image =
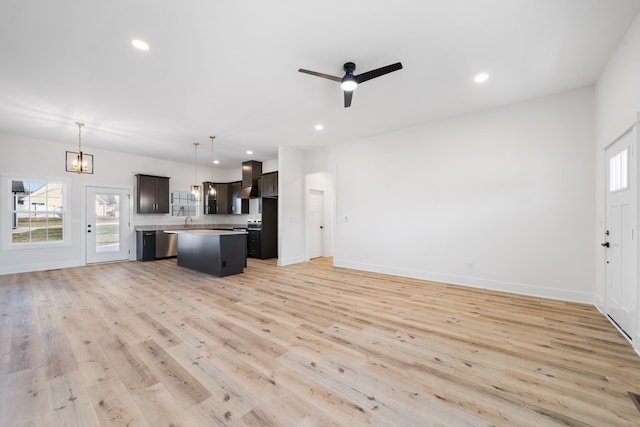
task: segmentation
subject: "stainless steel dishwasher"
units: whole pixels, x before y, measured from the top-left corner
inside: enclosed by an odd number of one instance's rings
[[[162,258],[173,257],[177,256],[177,233],[165,233],[164,231],[158,230],[156,233],[156,249],[155,258]]]

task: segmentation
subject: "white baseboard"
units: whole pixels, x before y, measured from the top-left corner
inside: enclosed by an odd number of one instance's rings
[[[604,302],[600,296],[596,294],[594,294],[594,301],[593,303],[596,308],[603,314],[604,314]]]
[[[63,262],[37,263],[31,264],[25,264],[4,266],[0,267],[0,275],[20,273],[30,272],[37,271],[52,270],[64,268],[69,268],[83,266],[85,265],[84,262],[74,261],[65,261]]]
[[[594,295],[589,293],[541,286],[529,284],[518,283],[490,280],[467,276],[454,275],[409,269],[404,269],[386,266],[374,265],[333,258],[335,266],[398,276],[465,286],[526,295],[568,301],[590,304],[594,304]]]
[[[303,256],[295,256],[297,257],[285,258],[287,259],[278,258],[277,265],[280,266],[284,266],[298,263],[305,262],[305,260]]]

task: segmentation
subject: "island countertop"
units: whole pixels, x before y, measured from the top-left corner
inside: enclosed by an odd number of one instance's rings
[[[164,230],[165,233],[185,234],[204,235],[231,235],[242,234],[247,235],[248,233],[247,231],[239,230],[222,230],[200,229],[186,229],[182,230],[178,229],[179,230]]]
[[[183,224],[174,224],[152,225],[136,225],[134,228],[135,231],[165,231],[188,230],[215,229],[229,230],[240,229],[246,229],[247,227],[246,223],[244,224],[209,224],[195,223],[185,227]]]

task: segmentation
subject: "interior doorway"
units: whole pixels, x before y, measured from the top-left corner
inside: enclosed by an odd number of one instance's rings
[[[638,309],[637,256],[637,173],[637,126],[635,125],[605,149],[605,173],[606,177],[605,194],[605,235],[602,245],[605,251],[605,305],[606,313],[631,340],[632,338]]]
[[[130,258],[130,243],[129,239],[130,233],[130,191],[126,189],[97,187],[86,187],[86,209],[87,217],[85,235],[86,233],[86,264],[126,260]]]
[[[308,251],[308,255],[309,259],[317,258],[324,256],[324,245],[325,223],[324,218],[325,200],[325,192],[321,190],[311,189],[310,188],[308,196],[308,228],[307,232],[309,240]]]
[[[305,259],[308,260],[321,257],[326,258],[333,257],[334,228],[335,208],[335,171],[325,171],[306,175],[304,189],[305,201]]]

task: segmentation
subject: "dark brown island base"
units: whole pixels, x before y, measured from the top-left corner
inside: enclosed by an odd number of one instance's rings
[[[247,231],[208,230],[204,229],[200,230],[186,230],[168,231],[178,235],[177,250],[177,265],[215,276],[222,277],[242,273],[247,264]]]

